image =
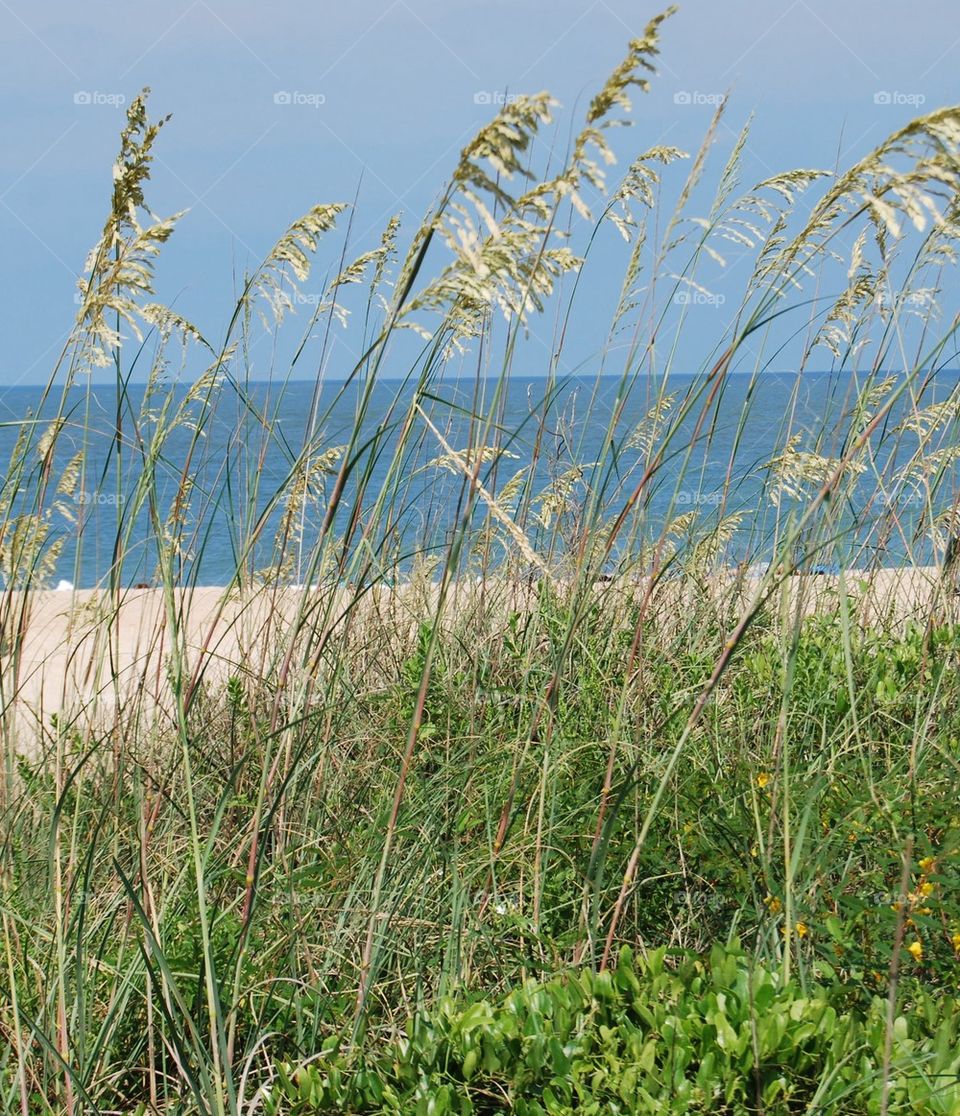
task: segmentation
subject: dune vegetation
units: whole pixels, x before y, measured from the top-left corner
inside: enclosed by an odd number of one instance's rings
[[[941,303],[960,232],[960,107],[925,114],[849,168],[789,171],[744,190],[740,171],[746,128],[721,157],[723,102],[698,152],[640,148],[615,178],[611,132],[654,79],[663,15],[635,42],[562,143],[548,135],[557,107],[547,94],[511,97],[467,147],[417,230],[391,219],[378,245],[354,258],[349,206],[322,203],[293,224],[243,283],[221,340],[154,300],[155,263],[178,222],[149,210],[150,162],[167,122],[149,117],[146,92],[129,105],[104,229],[87,260],[74,329],[34,415],[23,417],[0,492],[2,779],[0,1086],[3,1110],[23,1113],[352,1113],[955,1112],[960,1108],[959,690],[954,550],[957,441],[956,325]],[[624,265],[605,346],[588,372],[616,378],[611,413],[561,408],[564,355],[591,272],[591,248],[609,232],[621,239]],[[85,684],[57,709],[31,707],[31,619],[59,577],[80,584],[85,548],[105,546],[109,557],[92,598],[62,592],[65,640],[99,632],[82,656]],[[801,352],[773,455],[753,467],[745,500],[746,446],[735,433],[708,501],[701,467],[737,378],[744,431],[758,386],[789,342]],[[674,368],[672,337],[708,290],[706,275],[726,251],[749,255],[740,295],[698,368]],[[322,367],[355,412],[352,430],[333,443],[321,389],[298,437],[275,418],[292,381]],[[134,591],[154,601],[166,633],[150,659],[119,667],[119,615]],[[522,431],[503,421],[509,383],[531,369],[524,340],[533,322],[548,323],[552,346]],[[791,420],[806,374],[827,367],[836,380],[835,411],[812,433]],[[214,531],[228,536],[233,565],[203,626],[195,614]],[[104,368],[113,376],[109,434],[90,421]],[[358,359],[328,368],[332,338],[346,329]],[[601,428],[600,453],[581,456],[583,429]],[[642,419],[624,430],[619,417],[640,398]],[[207,435],[226,422],[227,448]]]

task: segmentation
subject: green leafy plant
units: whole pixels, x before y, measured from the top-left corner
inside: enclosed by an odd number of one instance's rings
[[[315,1057],[300,1065],[282,1064],[264,1094],[265,1110],[273,1116],[339,1112],[472,1113],[506,1111],[557,1116],[568,1113],[719,1112],[741,1113],[804,1110],[875,1112],[882,1089],[886,1003],[878,996],[856,1011],[842,1008],[842,988],[817,983],[803,989],[751,960],[735,945],[714,947],[708,957],[669,957],[662,948],[636,960],[626,948],[609,972],[567,972],[544,982],[529,981],[499,1002],[445,1000],[410,1019],[401,1037],[356,1052],[330,1038]],[[894,1023],[888,1095],[895,1112],[902,1105],[933,1112],[950,1112],[960,1099],[957,1006],[921,994]]]

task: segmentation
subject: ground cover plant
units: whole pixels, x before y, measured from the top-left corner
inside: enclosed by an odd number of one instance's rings
[[[607,132],[654,77],[663,17],[655,19],[593,99],[563,159],[543,171],[536,148],[557,109],[547,95],[513,98],[464,150],[436,204],[415,231],[390,221],[377,248],[354,259],[341,204],[320,204],[293,225],[242,286],[226,335],[217,342],[153,299],[153,261],[176,227],[147,208],[151,154],[164,135],[143,94],[129,106],[104,232],[89,257],[76,324],[37,414],[21,423],[0,494],[3,731],[0,1094],[5,1111],[36,1112],[947,1112],[956,1111],[960,707],[953,552],[958,389],[929,395],[955,357],[956,320],[938,318],[935,291],[956,250],[960,108],[927,113],[848,170],[794,170],[741,190],[742,138],[714,174],[716,120],[698,153],[641,147],[615,183]],[[38,591],[104,539],[110,553],[97,600],[76,605],[75,623],[101,632],[82,703],[26,721],[18,702],[32,667],[25,646]],[[625,273],[597,370],[617,378],[608,418],[566,406],[557,364],[589,270],[591,240],[610,228],[624,239]],[[741,305],[694,376],[672,377],[669,338],[725,243],[753,258]],[[349,307],[361,358],[342,372],[354,422],[335,443],[320,388],[299,441],[276,418],[289,375],[321,356]],[[808,338],[774,452],[746,477],[740,450],[754,395],[783,335]],[[214,532],[225,533],[233,560],[221,607],[260,651],[223,662],[191,645],[191,617]],[[144,579],[165,621],[153,688],[121,690],[112,641],[133,582]],[[530,321],[552,313],[558,325],[541,395],[514,429],[501,410]],[[288,338],[296,295],[322,259],[330,276],[264,396],[256,338]],[[814,431],[791,423],[806,369],[829,358],[841,406]],[[704,450],[717,452],[720,407],[742,389],[719,485],[704,502]],[[91,367],[116,374],[109,438],[97,433]],[[588,422],[604,426],[598,455],[578,454]],[[468,398],[449,389],[451,369],[470,372]],[[641,418],[625,431],[618,420],[639,396]]]

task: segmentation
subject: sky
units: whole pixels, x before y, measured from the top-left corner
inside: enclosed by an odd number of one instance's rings
[[[158,215],[187,209],[158,269],[158,294],[215,338],[228,322],[238,277],[262,258],[291,221],[317,202],[358,200],[352,234],[358,250],[373,246],[391,213],[407,214],[411,229],[441,189],[463,145],[494,112],[502,95],[550,90],[560,103],[557,134],[563,141],[588,100],[659,6],[634,0],[491,0],[481,5],[445,0],[356,0],[352,3],[231,0],[143,0],[135,3],[0,0],[0,89],[4,122],[0,158],[0,296],[5,327],[0,386],[46,382],[75,314],[74,292],[87,252],[103,226],[124,106],[147,85],[152,116],[173,115],[159,142],[147,200]],[[621,168],[634,153],[659,142],[695,151],[720,96],[729,91],[731,101],[718,141],[729,146],[751,113],[755,116],[745,153],[743,178],[758,180],[793,166],[830,168],[862,156],[910,117],[957,100],[960,15],[956,0],[928,0],[912,6],[890,0],[687,0],[662,29],[662,52],[650,94],[634,96],[633,127],[616,135]],[[687,331],[690,347],[708,348],[719,324],[705,314]]]

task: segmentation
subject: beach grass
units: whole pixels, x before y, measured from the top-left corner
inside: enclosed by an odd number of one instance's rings
[[[609,130],[654,76],[663,18],[656,19],[594,98],[563,157],[537,163],[556,108],[547,95],[513,97],[467,147],[419,229],[389,223],[378,246],[354,257],[346,205],[320,204],[291,226],[244,284],[219,342],[153,299],[153,263],[177,224],[148,210],[149,162],[163,132],[142,95],[129,106],[104,232],[88,259],[76,325],[46,388],[42,418],[25,416],[0,494],[0,687],[4,734],[0,1095],[5,1112],[328,1112],[955,1111],[960,1101],[956,1047],[960,932],[955,532],[956,388],[931,403],[929,389],[954,360],[956,322],[940,315],[937,293],[956,244],[960,108],[924,115],[847,170],[787,172],[742,192],[743,132],[722,168],[713,167],[722,103],[699,153],[642,149],[614,183]],[[625,274],[593,372],[617,377],[616,404],[605,420],[590,393],[579,413],[560,407],[563,360],[598,235],[622,236]],[[752,467],[748,502],[739,436],[707,505],[698,454],[711,443],[733,374],[748,377],[738,431],[751,422],[752,388],[799,337],[795,386],[770,459]],[[707,289],[704,273],[731,244],[752,257],[739,304],[696,369],[674,369],[671,338]],[[325,364],[347,308],[359,358],[339,376],[356,418],[344,441],[327,438],[331,404],[319,381],[298,441],[276,419],[289,377]],[[504,426],[503,405],[532,321],[556,321],[543,382],[522,432]],[[111,561],[94,593],[51,593],[69,552],[78,584],[88,538],[77,505],[109,494]],[[816,431],[794,421],[806,372],[828,361],[843,395]],[[95,472],[88,453],[96,369],[115,378],[108,469]],[[204,581],[211,523],[227,523],[235,563],[221,586]],[[300,327],[291,313],[319,258],[330,278]],[[290,359],[262,393],[264,342]],[[581,455],[587,424],[606,423],[600,455]],[[211,452],[206,432],[229,422],[227,453]],[[644,419],[625,432],[618,418],[639,397]],[[267,480],[266,460],[283,462],[281,482]],[[510,457],[522,433],[532,461]],[[855,500],[865,481],[883,501]],[[386,414],[373,406],[393,383]]]

